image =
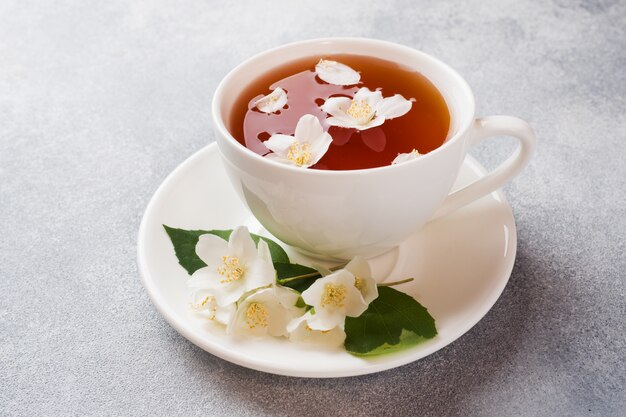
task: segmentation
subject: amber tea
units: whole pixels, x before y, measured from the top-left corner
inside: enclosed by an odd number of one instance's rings
[[[409,160],[432,151],[443,144],[447,137],[450,126],[450,114],[443,96],[432,83],[418,72],[393,62],[367,56],[343,54],[308,58],[286,63],[265,74],[261,74],[246,87],[236,101],[229,122],[231,134],[244,146],[256,153],[298,166],[328,170],[349,170],[379,167]]]

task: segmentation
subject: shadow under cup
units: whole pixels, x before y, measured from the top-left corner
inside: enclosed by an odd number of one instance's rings
[[[338,38],[306,41],[287,45],[261,53],[239,65],[222,80],[214,96],[212,110],[217,141],[225,168],[234,188],[261,224],[277,238],[312,257],[347,260],[357,255],[367,257],[376,256],[394,248],[428,221],[446,198],[455,180],[466,153],[466,142],[474,117],[474,99],[468,84],[450,67],[428,55],[404,46],[382,41],[365,39]],[[450,129],[446,141],[437,149],[413,161],[397,165],[368,169],[341,171],[311,170],[285,165],[264,158],[241,145],[229,132],[230,115],[236,100],[252,79],[287,62],[311,56],[324,56],[343,53],[369,56],[399,63],[403,67],[418,71],[436,86],[444,98],[450,112]]]

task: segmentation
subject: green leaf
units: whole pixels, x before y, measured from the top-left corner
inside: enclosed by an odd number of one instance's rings
[[[307,274],[316,275],[318,278],[320,275],[318,271],[310,267],[305,266],[300,264],[291,263],[275,262],[275,268],[277,272],[277,279],[284,279]]]
[[[195,247],[198,241],[199,236],[206,233],[203,231],[190,231],[173,228],[163,225],[174,247],[175,253],[179,261],[179,263],[190,275],[197,270],[207,265],[199,258],[198,258],[195,252]]]
[[[307,306],[305,302],[301,296],[300,295],[296,301],[295,306],[295,307],[300,308],[302,308],[307,307]]]
[[[434,319],[422,305],[410,296],[390,287],[378,287],[379,295],[369,306],[367,310],[360,316],[355,318],[347,317],[345,323],[345,330],[346,334],[345,347],[348,352],[357,355],[371,355],[391,352],[408,348],[426,339],[433,338],[437,333]]]
[[[180,264],[190,275],[206,265],[196,254],[195,247],[200,236],[206,234],[212,234],[225,240],[229,239],[232,230],[188,230],[173,228],[166,225],[163,225],[174,247],[175,252]],[[253,234],[251,236],[257,246],[260,239],[263,239],[268,245],[273,262],[289,264],[289,257],[282,247],[270,239]]]
[[[362,357],[370,357],[399,352],[413,347],[428,340],[428,339],[418,335],[410,331],[403,329],[400,336],[399,343],[392,345],[386,343],[368,352],[362,353],[354,352],[350,352],[352,355]]]
[[[274,267],[277,272],[277,279],[281,285],[294,289],[300,292],[302,292],[312,285],[321,276],[317,270],[303,265],[297,264],[275,262]],[[288,282],[280,282],[282,280],[302,275],[310,275],[312,276],[309,278],[303,278]]]

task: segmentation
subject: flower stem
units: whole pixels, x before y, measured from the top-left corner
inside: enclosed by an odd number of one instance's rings
[[[283,284],[302,279],[317,277],[322,275],[318,272],[311,273],[305,274],[304,274],[282,279],[277,279],[277,283],[282,285]]]
[[[397,281],[385,283],[376,284],[380,287],[386,287],[398,285],[410,282],[414,280],[414,278],[410,277],[412,278],[409,278]]]
[[[277,283],[281,285],[294,281],[302,279],[312,278],[317,277],[321,277],[321,274],[318,271],[286,278],[280,279],[277,280]],[[328,269],[331,271],[336,271],[345,267],[348,264],[343,264],[336,266]]]

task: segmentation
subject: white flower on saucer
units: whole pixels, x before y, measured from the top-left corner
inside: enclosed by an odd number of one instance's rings
[[[199,317],[208,319],[225,325],[229,324],[235,311],[235,305],[234,303],[223,306],[219,306],[213,290],[208,288],[197,288],[192,290],[190,297],[190,305],[194,313]]]
[[[330,330],[338,326],[343,326],[346,316],[354,317],[358,317],[367,309],[368,303],[365,302],[360,291],[355,285],[355,276],[349,271],[341,269],[316,281],[306,290],[301,295],[306,304],[314,307],[314,314],[307,321],[310,328],[316,330]]]
[[[383,98],[381,91],[372,91],[365,87],[360,88],[352,99],[345,97],[332,97],[326,100],[321,109],[332,116],[326,119],[329,125],[334,126],[364,130],[382,125],[386,120],[396,118],[404,115],[412,108],[412,102],[406,99],[401,95],[397,94],[391,97]]]
[[[296,126],[294,136],[279,134],[272,135],[264,144],[272,153],[267,154],[266,157],[282,163],[294,165],[298,167],[306,168],[315,164],[322,158],[327,151],[332,141],[331,135],[324,131],[317,117],[308,114],[301,117]]]
[[[268,288],[261,289],[253,293],[240,302],[235,315],[228,328],[229,333],[252,335],[253,336],[263,336],[267,334],[274,336],[282,336],[287,334],[287,324],[295,318],[301,316],[305,311],[305,307],[296,307],[296,303],[299,297],[299,293],[291,289],[285,287],[272,285]]]
[[[398,154],[398,156],[392,161],[392,165],[406,162],[417,159],[418,157],[423,156],[415,149],[414,148],[411,152]]]
[[[322,59],[315,65],[315,71],[318,77],[329,84],[340,85],[353,85],[359,83],[360,79],[360,75],[358,72],[346,65],[335,61]]]
[[[378,297],[378,288],[376,282],[371,275],[371,270],[367,261],[359,256],[356,256],[343,268],[354,275],[354,286],[359,290],[365,303],[369,305],[372,301]]]
[[[218,306],[226,306],[237,301],[245,292],[274,283],[276,275],[267,243],[261,239],[256,247],[247,228],[239,225],[231,234],[228,242],[212,234],[201,235],[195,249],[198,256],[207,266],[194,272],[188,283],[191,288],[210,290]]]
[[[265,113],[272,113],[283,108],[288,101],[286,92],[282,88],[278,87],[272,91],[269,95],[264,96],[254,102],[255,107],[256,107],[261,111]]]
[[[341,345],[344,343],[346,336],[342,326],[337,326],[329,330],[315,330],[310,327],[308,323],[314,316],[309,312],[301,316],[294,319],[286,326],[289,333],[289,341],[318,345],[322,345],[330,347],[336,347]]]

